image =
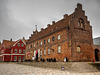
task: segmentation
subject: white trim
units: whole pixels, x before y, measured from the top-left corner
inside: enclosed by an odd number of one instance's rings
[[[13,55],[26,55],[24,54],[10,54]]]
[[[14,44],[12,45],[14,46],[21,40],[22,40],[22,41],[26,46],[26,44],[22,39],[20,39]]]
[[[0,56],[2,56],[1,54]]]
[[[4,54],[0,55],[0,56],[5,55],[26,55],[24,54]]]

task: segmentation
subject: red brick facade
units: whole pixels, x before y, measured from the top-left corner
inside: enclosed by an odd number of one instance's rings
[[[55,59],[54,58],[58,61],[64,61],[65,56],[70,61],[93,61],[94,59],[93,43],[92,34],[92,27],[90,25],[89,21],[87,20],[87,16],[85,16],[85,12],[86,11],[82,10],[82,6],[81,4],[77,4],[77,8],[75,8],[75,11],[70,15],[65,14],[63,19],[59,20],[61,21],[55,22],[53,20],[52,25],[48,24],[47,27],[48,28],[43,29],[42,27],[40,32],[36,31],[38,30],[34,31],[33,30],[33,34],[31,34],[31,38],[30,36],[26,46],[26,52],[33,51],[33,55],[31,56],[31,60],[34,55],[35,57],[35,51],[38,50],[38,57],[41,59],[45,59],[45,60],[53,58],[51,59]],[[26,55],[26,61],[28,57]],[[45,45],[44,43],[45,41]]]

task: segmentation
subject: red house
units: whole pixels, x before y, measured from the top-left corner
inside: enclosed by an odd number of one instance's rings
[[[3,40],[3,43],[1,44],[0,55],[0,61],[24,61],[25,53],[25,48],[26,44],[24,39],[20,39],[20,40],[15,41],[9,40],[11,41],[7,40]]]

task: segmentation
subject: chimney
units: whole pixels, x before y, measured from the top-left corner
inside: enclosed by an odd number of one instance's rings
[[[45,29],[41,28],[41,32],[42,31]]]
[[[12,43],[12,38],[10,40]]]
[[[47,28],[50,27],[50,23],[49,25],[48,23]]]
[[[64,17],[65,20],[68,16],[68,14],[65,14]]]
[[[25,37],[23,37],[23,40],[25,40]]]
[[[55,24],[55,21],[52,21],[52,25]]]

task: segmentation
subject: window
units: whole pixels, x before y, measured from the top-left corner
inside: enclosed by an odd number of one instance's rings
[[[77,46],[77,52],[81,52],[80,47],[81,46]]]
[[[61,53],[61,46],[58,46],[58,53]]]
[[[17,61],[17,56],[14,56],[14,61]]]
[[[38,47],[38,43],[37,41],[37,45]]]
[[[58,35],[58,40],[60,40],[60,35]]]
[[[25,50],[23,50],[23,53],[25,53]]]
[[[44,48],[44,56],[46,54],[46,50]]]
[[[20,46],[20,43],[18,43],[18,46]]]
[[[41,40],[41,44],[42,46],[42,42]]]
[[[32,44],[31,47],[32,49]]]
[[[15,53],[17,53],[17,49],[15,49]]]
[[[21,61],[21,56],[19,56],[19,61]]]
[[[29,48],[30,50],[30,45]]]
[[[82,28],[84,27],[84,21],[81,17],[78,22],[78,26]]]
[[[44,40],[44,45],[46,42],[46,40]]]
[[[35,48],[35,43],[34,46]]]
[[[25,57],[23,57],[23,62],[25,59]]]
[[[41,56],[42,54],[42,49],[40,54]]]
[[[55,39],[54,35],[52,38],[52,41],[56,40]]]
[[[21,53],[21,49],[19,49],[19,53]]]
[[[48,48],[48,54],[50,54],[50,48]]]
[[[48,38],[48,43],[50,43],[50,38]]]
[[[24,47],[24,44],[21,44],[22,47]]]

